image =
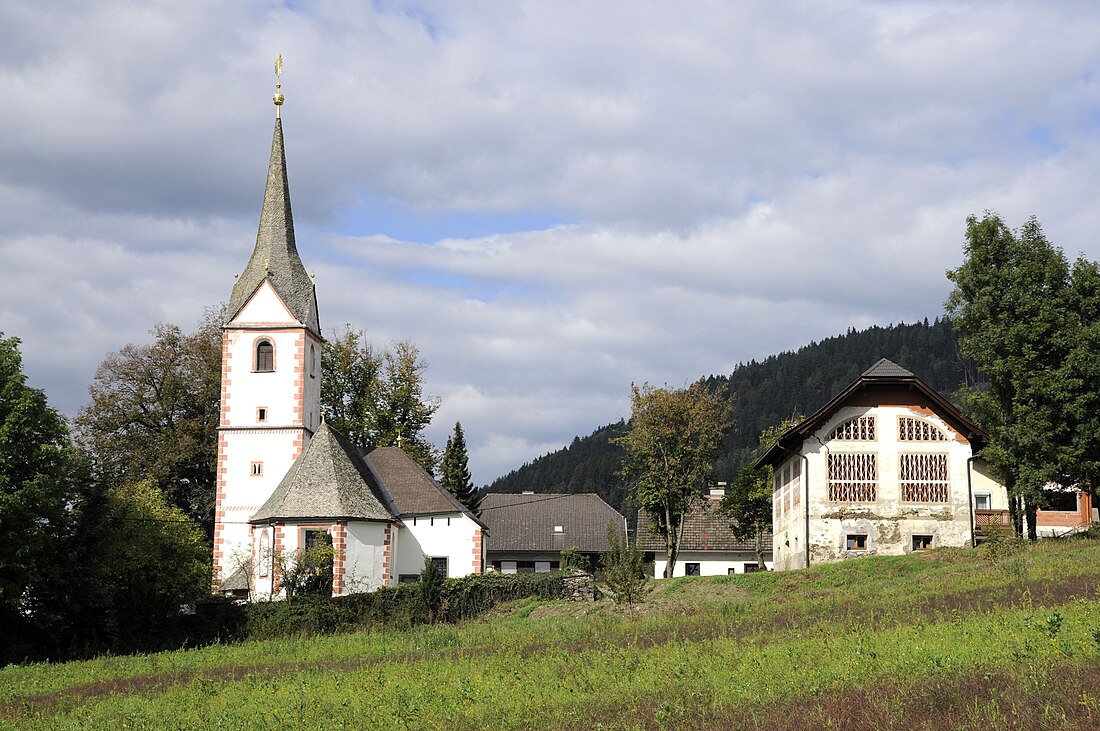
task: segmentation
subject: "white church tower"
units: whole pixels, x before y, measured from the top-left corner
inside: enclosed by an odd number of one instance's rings
[[[320,424],[320,359],[322,343],[314,285],[296,250],[279,110],[284,100],[277,84],[275,96],[276,116],[268,175],[254,252],[233,288],[223,326],[221,408],[218,443],[214,544],[215,581],[223,582],[245,565],[254,548],[249,518],[266,502]],[[258,542],[261,548],[280,548],[263,546],[265,535]]]

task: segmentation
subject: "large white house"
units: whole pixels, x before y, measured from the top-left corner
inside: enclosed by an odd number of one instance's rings
[[[812,416],[786,431],[757,464],[774,467],[773,504],[773,559],[777,571],[873,553],[895,555],[941,546],[971,546],[985,530],[1008,526],[1008,500],[1005,488],[994,478],[985,462],[976,456],[988,438],[984,431],[920,378],[883,358]]]
[[[286,557],[316,541],[320,532],[329,534],[334,548],[333,595],[362,591],[416,578],[429,557],[450,578],[483,571],[485,563],[484,524],[450,495],[398,447],[383,446],[368,450],[353,445],[323,422],[321,411],[321,334],[313,279],[307,273],[296,248],[280,118],[277,114],[266,188],[253,255],[233,287],[223,328],[221,414],[218,432],[217,481],[213,565],[223,590],[259,598],[281,595],[278,557]]]

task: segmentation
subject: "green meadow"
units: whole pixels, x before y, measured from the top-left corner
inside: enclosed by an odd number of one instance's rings
[[[944,549],[903,557],[870,557],[794,572],[652,581],[645,602],[631,607],[528,600],[511,603],[474,622],[391,631],[276,639],[136,656],[100,658],[81,662],[11,666],[0,670],[0,728],[25,729],[526,729],[658,728],[879,729],[1092,729],[1100,726],[1100,540],[1074,539],[1026,545],[1003,541],[974,550]]]

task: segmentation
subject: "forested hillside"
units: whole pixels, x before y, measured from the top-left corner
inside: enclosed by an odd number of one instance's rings
[[[947,320],[869,328],[815,342],[797,350],[738,365],[729,376],[711,376],[707,380],[713,388],[726,387],[733,403],[732,423],[715,468],[718,479],[732,480],[756,445],[760,430],[792,415],[812,413],[880,358],[887,358],[912,371],[938,391],[948,396],[976,378],[973,370],[958,354],[957,339]],[[622,421],[599,428],[587,437],[576,437],[569,446],[543,456],[494,481],[487,489],[494,492],[596,492],[616,508],[622,508],[628,492],[617,474],[622,450],[609,440],[624,433],[627,425]]]

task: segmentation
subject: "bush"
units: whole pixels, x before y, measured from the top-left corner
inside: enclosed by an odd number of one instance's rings
[[[472,575],[459,578],[401,584],[377,589],[371,592],[335,597],[301,596],[293,602],[263,602],[246,607],[247,619],[241,639],[257,639],[298,634],[321,634],[385,626],[399,628],[434,622],[455,622],[475,617],[503,602],[523,598],[557,599],[565,596],[564,582],[561,573],[508,575],[498,574]]]
[[[640,599],[646,580],[644,556],[631,541],[621,533],[613,522],[608,521],[607,532],[610,549],[607,553],[601,555],[601,565],[604,581],[614,593],[615,602],[631,604]]]

